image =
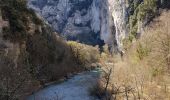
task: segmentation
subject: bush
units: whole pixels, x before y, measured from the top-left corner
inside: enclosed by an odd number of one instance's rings
[[[137,50],[136,50],[138,58],[141,60],[145,57],[149,55],[150,51],[150,49],[146,46],[142,45],[139,41],[139,44],[137,46]]]
[[[89,90],[91,96],[94,96],[100,99],[104,98],[105,94],[106,95],[105,91],[106,92],[103,86],[102,85],[101,86],[99,82],[98,84],[91,88]]]
[[[100,55],[99,48],[97,47],[90,46],[83,44],[72,41],[69,41],[67,42],[68,44],[71,48],[73,52],[74,56],[78,58],[82,64],[87,65],[92,63],[96,63],[99,59]]]
[[[0,7],[2,8],[2,12],[3,18],[9,21],[10,27],[3,28],[3,32],[4,38],[1,43],[7,44],[7,48],[2,48],[3,53],[1,53],[1,47],[0,50],[0,93],[0,99],[9,98],[10,100],[14,98],[21,99],[29,93],[34,91],[41,86],[48,82],[57,81],[62,78],[67,77],[67,75],[80,72],[80,71],[84,71],[84,66],[76,62],[81,60],[75,56],[78,56],[73,54],[73,49],[65,43],[65,41],[60,38],[53,32],[51,28],[41,21],[32,10],[27,9],[25,0],[0,0]],[[87,59],[93,62],[97,60],[92,56],[89,50],[86,57],[79,57],[82,59]],[[98,52],[95,51],[94,54]],[[84,54],[86,54],[85,52],[84,50]]]
[[[2,0],[0,5],[1,7],[3,18],[4,19],[8,20],[9,21],[10,31],[11,32],[5,33],[7,32],[3,32],[5,39],[8,39],[14,41],[20,41],[20,42],[26,39],[28,34],[29,24],[30,22],[34,22],[36,25],[40,25],[42,24],[41,21],[32,10],[27,9],[27,4],[26,0]]]
[[[157,8],[158,7],[157,0],[143,0],[143,2],[138,2],[134,1],[130,3],[129,9],[131,9],[131,12],[129,18],[129,23],[128,21],[130,30],[130,35],[134,37],[132,38],[137,38],[138,23],[139,21],[143,22],[147,22],[147,23],[151,21],[157,14],[158,11]]]
[[[127,93],[128,100],[129,99],[146,99],[148,98],[152,100],[166,100],[170,99],[170,92],[168,87],[170,87],[170,80],[169,76],[170,70],[170,34],[169,27],[170,19],[169,21],[170,16],[170,12],[168,11],[164,11],[159,18],[154,19],[152,23],[151,23],[145,28],[143,33],[139,39],[131,43],[130,47],[128,48],[125,56],[124,57],[124,61],[118,61],[115,65],[114,69],[113,70],[113,83],[116,83],[120,88],[121,90],[121,87],[128,86],[132,88],[132,91]],[[125,98],[125,94],[121,95],[116,96],[121,98],[119,99],[123,99]]]
[[[39,85],[39,83],[31,77],[31,74],[29,72],[29,66],[28,68],[26,61],[25,63],[26,55],[23,51],[25,50],[21,50],[16,46],[18,45],[9,44],[15,47],[13,49],[12,46],[8,52],[9,53],[5,53],[1,55],[0,56],[0,81],[0,99],[3,100],[16,100],[20,98],[26,94],[23,93],[28,93],[33,91],[36,89],[33,87],[38,87]]]

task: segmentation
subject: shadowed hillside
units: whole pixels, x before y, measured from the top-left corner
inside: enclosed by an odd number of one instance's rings
[[[1,0],[0,3],[1,14],[0,15],[0,22],[4,22],[0,24],[1,31],[0,36],[0,93],[0,100],[11,100],[19,98],[20,99],[29,93],[43,85],[48,82],[55,81],[72,73],[78,72],[84,70],[83,66],[80,62],[78,56],[73,54],[72,47],[67,45],[61,38],[57,36],[57,33],[53,33],[51,28],[47,25],[39,18],[37,16],[32,10],[27,9],[25,0]],[[5,21],[6,25],[3,24]]]

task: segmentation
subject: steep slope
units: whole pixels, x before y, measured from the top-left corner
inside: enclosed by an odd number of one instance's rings
[[[122,51],[123,49],[122,50],[123,44],[123,40],[128,34],[128,29],[127,25],[128,17],[127,8],[127,4],[126,0],[108,0],[111,8],[110,12],[114,21],[115,33],[114,32],[115,36],[114,36],[116,41],[116,45],[115,49],[116,47],[118,51]]]
[[[109,11],[109,4],[107,0],[58,0],[28,0],[28,6],[38,12],[44,19],[48,21],[56,31],[60,33],[69,40],[73,40],[88,44],[95,45],[100,44],[98,45],[103,45],[103,39],[105,43],[112,44],[113,42],[113,37],[112,31],[114,31],[109,28],[114,26],[111,26],[113,22]]]
[[[0,15],[0,73],[0,99],[4,100],[5,99],[11,100],[19,98],[20,99],[29,93],[35,90],[47,82],[55,81],[69,74],[74,72],[78,72],[84,70],[84,69],[79,61],[78,56],[73,54],[72,48],[65,43],[57,34],[52,32],[50,27],[43,22],[32,10],[27,9],[26,4],[27,4],[25,0],[1,0],[0,3],[1,14]]]
[[[111,79],[113,84],[115,84],[115,89],[119,88],[118,92],[126,90],[126,88],[131,88],[133,89],[128,91],[130,91],[127,95],[127,96],[121,94],[116,94],[117,99],[115,100],[122,100],[123,98],[134,99],[135,97],[135,100],[141,99],[160,100],[169,100],[170,98],[170,75],[169,77],[170,71],[170,32],[169,28],[170,22],[170,11],[163,11],[160,16],[160,17],[155,18],[148,26],[144,28],[144,32],[141,36],[141,38],[131,44],[127,50],[126,54],[122,59],[124,60],[117,60],[117,61],[114,66],[113,71]]]
[[[109,45],[109,47],[113,47],[112,49],[120,51],[124,50],[123,49],[123,43],[125,40],[125,36],[130,41],[131,41],[135,38],[136,38],[140,37],[140,33],[142,33],[143,29],[155,16],[159,15],[159,8],[169,8],[170,4],[168,0],[112,0],[28,0],[28,6],[33,9],[45,19],[55,30],[55,31],[60,32],[62,36],[66,37],[66,39],[71,40],[78,41],[82,43],[84,43],[92,45],[98,45],[102,46],[104,42],[105,43]]]
[[[128,41],[132,42],[134,39],[138,39],[143,32],[143,29],[156,17],[161,13],[161,9],[169,9],[170,5],[170,2],[167,0],[108,0],[111,8],[110,11],[114,21],[115,33],[115,37],[117,44],[118,51],[122,51],[123,49],[123,45],[125,45]]]

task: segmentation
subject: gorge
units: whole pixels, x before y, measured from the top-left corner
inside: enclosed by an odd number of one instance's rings
[[[147,100],[169,100],[170,96],[170,80],[169,76],[170,72],[170,33],[169,29],[170,17],[170,4],[169,0],[0,0],[0,83],[0,100],[48,100],[53,99],[57,100],[61,98],[63,100],[92,100],[92,98],[99,100]]]
[[[33,9],[45,19],[54,29],[56,31],[59,33],[68,40],[73,40],[78,41],[82,43],[93,45],[102,45],[105,43],[109,45],[110,46],[118,47],[120,49],[122,45],[122,41],[125,36],[127,33],[126,27],[126,23],[128,20],[127,13],[126,9],[127,9],[125,0],[28,0],[28,6]]]

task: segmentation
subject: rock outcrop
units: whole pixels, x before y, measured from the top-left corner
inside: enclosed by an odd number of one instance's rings
[[[161,2],[152,0],[153,1],[145,0],[146,1],[140,0],[28,0],[28,7],[33,9],[47,21],[54,29],[54,30],[58,32],[64,37],[68,40],[72,40],[92,45],[98,45],[102,46],[105,43],[109,45],[109,47],[113,47],[115,50],[122,51],[123,41],[124,38],[128,36],[132,36],[134,38],[138,38],[138,37],[142,31],[142,29],[148,21],[150,21],[155,16],[157,8],[168,8],[169,4],[167,0],[161,0]],[[144,21],[140,19],[140,17],[144,17]],[[148,15],[151,18],[147,18]],[[145,8],[147,9],[142,9]]]
[[[55,30],[56,31],[60,33],[69,40],[73,40],[88,44],[95,45],[100,44],[98,45],[103,45],[103,41],[108,44],[113,44],[114,34],[113,36],[114,25],[113,27],[113,22],[110,11],[109,7],[109,3],[108,0],[29,0],[28,5],[29,7],[33,9],[41,15]]]

